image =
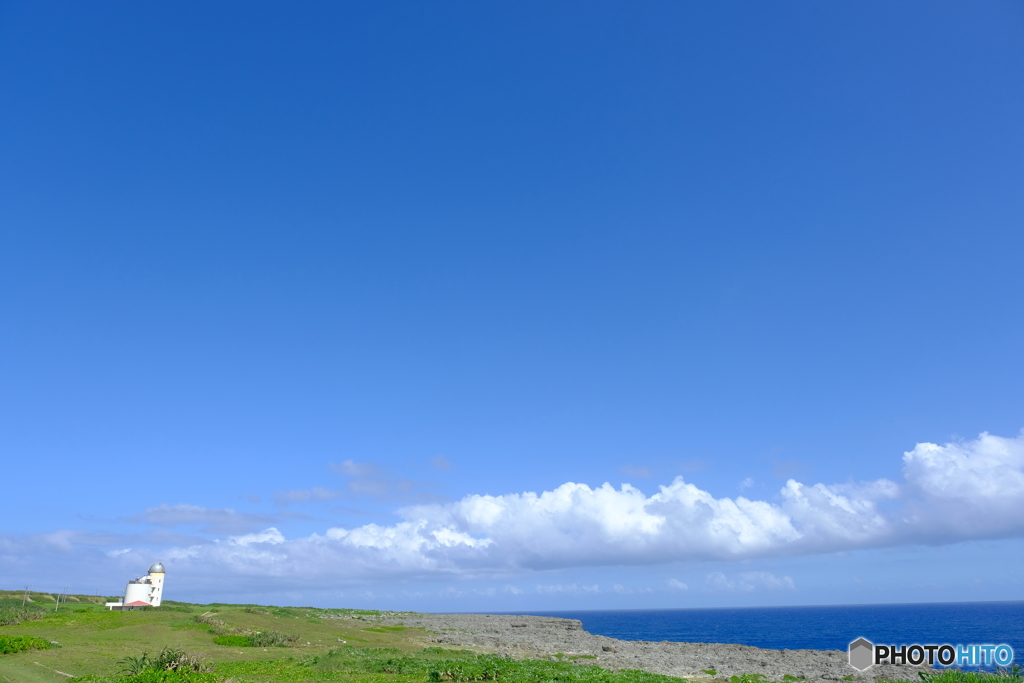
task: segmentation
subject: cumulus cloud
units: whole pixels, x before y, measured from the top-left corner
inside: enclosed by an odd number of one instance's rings
[[[410,506],[398,511],[403,520],[393,525],[370,524],[349,529],[339,527],[303,538],[286,539],[275,529],[265,540],[227,541],[201,547],[197,552],[204,562],[283,576],[291,572],[360,579],[393,576],[490,575],[584,566],[653,564],[689,560],[724,560],[821,553],[913,543],[945,543],[986,537],[1024,534],[1024,436],[1009,439],[983,434],[976,440],[943,445],[919,444],[904,456],[903,483],[883,479],[834,485],[787,482],[773,501],[716,497],[679,477],[650,496],[630,485],[593,487],[569,482],[550,491],[468,496],[456,502]],[[792,580],[763,573],[708,579],[718,589],[791,588]],[[342,466],[354,476],[376,476],[373,467],[349,462]]]
[[[590,566],[652,565],[693,560],[744,560],[787,555],[802,555],[911,544],[942,544],[976,539],[1024,535],[1024,436],[1005,438],[982,434],[977,439],[939,445],[923,442],[904,455],[901,483],[884,479],[840,484],[805,484],[790,478],[772,500],[716,497],[679,477],[648,495],[631,485],[594,487],[569,482],[550,491],[468,496],[453,502],[414,505],[399,509],[400,522],[331,528],[304,537],[288,538],[275,526],[235,512],[182,505],[150,508],[140,519],[157,525],[196,524],[228,530],[220,540],[161,547],[161,554],[195,575],[275,578],[281,582],[326,582],[338,586],[394,579],[511,577],[538,571]],[[761,571],[733,575],[711,574],[705,581],[706,590],[792,590],[792,580]],[[81,545],[99,549],[105,539],[72,532],[57,532],[34,538],[35,547],[66,553]],[[347,461],[336,467],[354,479],[366,482],[391,476],[369,464]],[[139,538],[109,538],[103,550],[139,546]],[[13,562],[20,553],[0,537],[0,560]],[[565,591],[588,589],[584,584],[557,584]],[[668,582],[668,589],[684,590],[685,584]]]
[[[1024,530],[1024,435],[1014,439],[998,437],[983,432],[976,440],[951,443],[941,446],[923,442],[904,455],[904,473],[911,491],[910,501],[904,513],[905,524],[937,540],[952,537],[1002,537],[1021,534]]]

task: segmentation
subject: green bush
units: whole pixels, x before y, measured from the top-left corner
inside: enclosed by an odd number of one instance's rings
[[[35,605],[28,605],[22,606],[19,601],[7,599],[0,601],[0,626],[9,625],[17,625],[24,621],[28,621],[42,619],[48,612],[44,609]]]
[[[29,636],[18,636],[0,635],[0,654],[9,654],[31,650],[48,649],[51,647],[51,642],[40,638]]]
[[[103,677],[91,675],[67,679],[67,683],[218,683],[219,679],[215,674],[207,673],[168,671],[151,671],[133,675],[109,677]]]
[[[218,645],[236,647],[252,647],[253,645],[252,638],[248,636],[236,635],[221,635],[214,638],[213,642]]]
[[[297,636],[285,634],[275,631],[268,631],[264,632],[255,632],[248,636],[253,647],[287,647],[294,644],[298,640]]]
[[[158,609],[161,611],[166,611],[188,613],[194,612],[194,609],[190,606],[178,603],[176,604],[172,603],[170,604],[165,601]]]
[[[122,673],[132,677],[133,682],[139,676],[155,673],[173,672],[177,674],[196,674],[209,672],[210,667],[203,662],[199,656],[171,648],[166,647],[154,657],[150,657],[148,652],[143,652],[137,656],[127,656],[118,662],[122,665]],[[171,678],[166,680],[179,680]],[[153,679],[161,681],[165,679]]]
[[[248,606],[243,609],[244,612],[254,614],[260,614],[267,615],[271,614],[271,612],[258,606]]]

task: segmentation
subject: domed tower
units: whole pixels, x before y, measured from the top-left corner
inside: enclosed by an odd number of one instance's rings
[[[151,585],[150,600],[150,604],[155,607],[159,607],[161,603],[165,576],[165,570],[164,565],[160,562],[156,562],[149,567],[148,574],[148,578]]]
[[[129,610],[150,607],[160,607],[165,576],[165,567],[160,561],[151,565],[148,572],[145,576],[129,581],[125,590],[124,596],[120,601],[105,603],[110,610]]]

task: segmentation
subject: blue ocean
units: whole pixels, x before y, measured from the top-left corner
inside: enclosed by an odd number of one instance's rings
[[[626,640],[735,643],[774,649],[792,649],[845,650],[850,642],[860,637],[882,644],[934,643],[969,644],[1009,644],[1015,651],[1015,663],[1024,663],[1024,601],[1006,602],[792,607],[534,612],[529,614],[579,619],[590,633]]]

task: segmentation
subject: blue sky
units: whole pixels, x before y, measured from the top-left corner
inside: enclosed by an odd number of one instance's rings
[[[113,593],[156,558],[167,562],[169,598],[388,607],[439,611],[1024,599],[1024,582],[1009,569],[1024,558],[1024,287],[1020,278],[1024,229],[1024,11],[1018,3],[258,3],[5,3],[0,4],[0,296],[0,586]]]

